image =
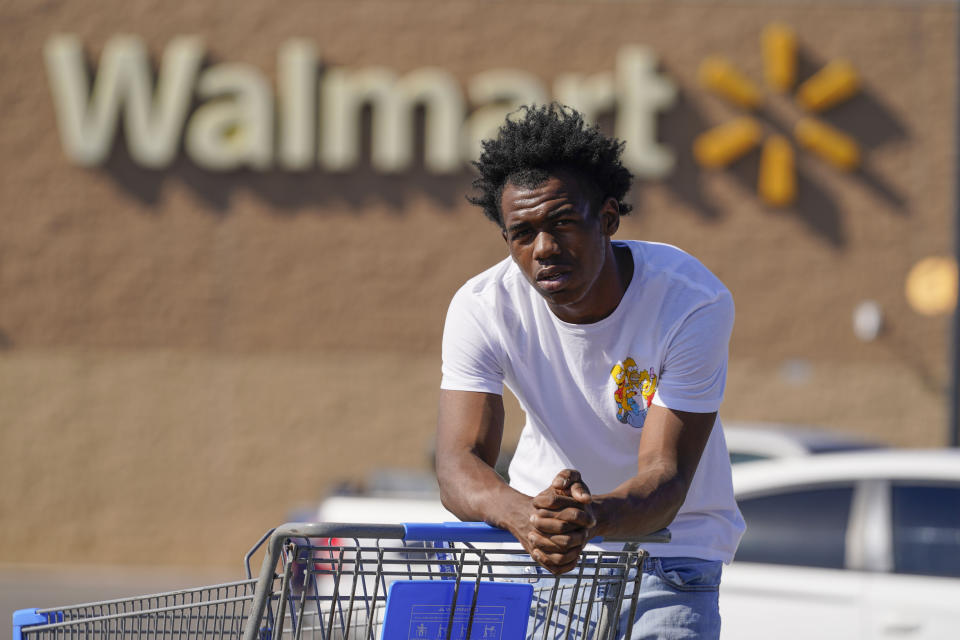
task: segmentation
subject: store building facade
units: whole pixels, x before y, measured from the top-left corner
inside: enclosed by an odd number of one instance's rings
[[[906,446],[946,445],[949,331],[950,283],[956,176],[957,9],[953,3],[762,3],[383,1],[289,3],[281,9],[223,2],[194,5],[99,3],[97,13],[71,3],[15,3],[3,9],[3,214],[0,220],[0,409],[4,436],[1,504],[22,523],[4,532],[5,562],[40,544],[33,533],[57,518],[74,554],[103,562],[148,543],[159,561],[231,562],[254,536],[333,485],[384,465],[425,467],[435,418],[441,329],[447,302],[461,282],[506,255],[500,232],[466,201],[477,144],[516,105],[553,100],[576,106],[627,143],[626,161],[637,175],[631,213],[618,236],[672,243],[694,254],[727,283],[738,306],[724,419],[812,423]],[[152,524],[145,539],[118,541],[112,530],[131,522]],[[196,536],[223,539],[222,550],[200,557]],[[520,417],[514,407],[510,427],[515,438]]]

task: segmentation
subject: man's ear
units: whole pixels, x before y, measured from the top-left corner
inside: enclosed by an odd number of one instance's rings
[[[598,213],[601,223],[603,233],[608,236],[613,236],[619,228],[620,215],[618,201],[614,197],[609,197],[604,200]]]

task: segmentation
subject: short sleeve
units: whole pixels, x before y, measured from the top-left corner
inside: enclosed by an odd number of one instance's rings
[[[720,296],[694,310],[683,319],[669,340],[655,395],[652,403],[679,411],[710,413],[718,410],[723,398],[726,379],[729,343],[735,315],[733,301],[729,293],[724,291]]]
[[[447,312],[442,343],[442,374],[441,389],[493,393],[502,395],[504,376],[493,337],[489,333],[491,323],[485,321],[485,314],[475,294],[467,288],[462,288],[453,298]]]

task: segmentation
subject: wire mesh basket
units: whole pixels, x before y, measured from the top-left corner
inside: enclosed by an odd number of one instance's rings
[[[663,531],[627,542],[621,550],[585,550],[574,570],[556,577],[535,564],[508,533],[477,523],[387,525],[291,523],[267,533],[247,555],[247,580],[159,594],[58,608],[20,610],[14,616],[14,640],[82,639],[212,640],[221,638],[315,640],[604,640],[621,637],[635,614],[645,552],[637,544],[668,541],[670,533]],[[251,578],[250,557],[267,543],[259,578]]]

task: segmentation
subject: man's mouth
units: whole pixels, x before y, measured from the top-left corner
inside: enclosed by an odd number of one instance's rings
[[[552,292],[562,289],[566,284],[570,278],[571,273],[564,268],[556,267],[546,267],[538,272],[536,276],[536,280],[539,287],[543,290]]]

